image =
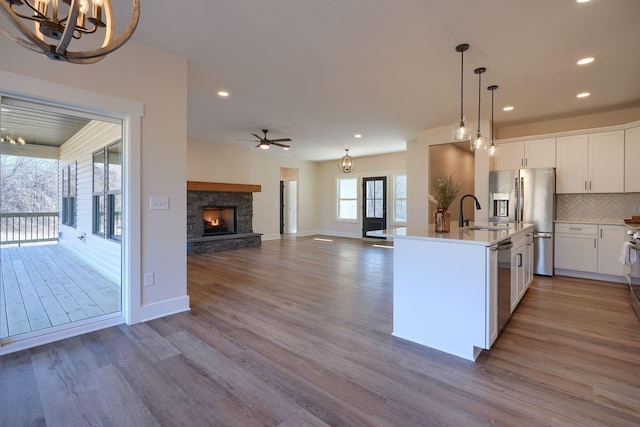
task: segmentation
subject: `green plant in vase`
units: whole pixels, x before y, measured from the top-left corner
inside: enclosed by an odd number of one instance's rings
[[[434,214],[435,232],[450,232],[450,213],[448,209],[451,204],[459,194],[463,186],[455,177],[455,173],[448,175],[439,175],[435,177],[433,186],[434,188],[434,194],[429,194],[428,197],[429,201],[437,205]]]

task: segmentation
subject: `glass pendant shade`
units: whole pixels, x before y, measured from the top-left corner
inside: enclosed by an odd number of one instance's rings
[[[495,143],[494,139],[488,147],[486,151],[487,156],[492,157],[496,157],[499,155],[500,147]]]
[[[464,141],[469,140],[470,136],[470,128],[465,121],[464,116],[460,116],[460,121],[453,126],[452,131],[452,136],[454,141]]]
[[[486,137],[482,136],[480,132],[477,133],[477,136],[470,140],[470,149],[473,151],[481,150],[486,148],[487,144]]]

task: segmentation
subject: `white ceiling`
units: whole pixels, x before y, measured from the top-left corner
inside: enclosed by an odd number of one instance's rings
[[[251,147],[250,133],[261,134],[261,129],[270,129],[270,138],[292,137],[291,150],[277,154],[316,161],[340,158],[347,147],[355,157],[404,150],[406,141],[414,140],[421,129],[452,125],[459,115],[460,54],[455,52],[455,45],[468,42],[471,47],[465,55],[464,94],[466,116],[474,125],[477,121],[478,80],[472,69],[482,66],[488,69],[482,77],[482,119],[490,118],[490,84],[496,84],[496,125],[516,124],[640,105],[640,0],[594,0],[581,4],[573,0],[181,0],[142,0],[140,23],[133,38],[189,59],[188,94],[188,131],[190,137]],[[591,65],[579,67],[575,61],[588,55],[597,58]],[[576,99],[577,92],[591,91],[590,98]],[[232,94],[224,100],[216,95],[223,88]],[[126,12],[120,13],[116,4],[116,19],[127,21]],[[515,105],[513,112],[502,112],[503,105]],[[357,140],[352,136],[358,132],[364,137]]]

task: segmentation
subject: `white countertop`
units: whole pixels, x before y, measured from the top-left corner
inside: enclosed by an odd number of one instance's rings
[[[467,227],[460,228],[456,225],[452,224],[450,233],[443,233],[435,232],[433,224],[429,228],[423,227],[399,227],[382,230],[369,231],[367,236],[394,238],[395,239],[409,239],[467,244],[489,246],[521,233],[529,229],[533,230],[533,224],[523,223],[498,223],[476,222]],[[477,230],[472,228],[474,227],[484,227],[497,228],[494,230]]]

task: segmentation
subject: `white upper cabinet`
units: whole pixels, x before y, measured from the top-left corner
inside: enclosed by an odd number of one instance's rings
[[[636,127],[625,130],[625,177],[624,192],[640,192],[640,127]]]
[[[500,144],[500,153],[496,160],[496,170],[506,170],[524,168],[535,168],[556,167],[556,138],[547,138],[541,139],[513,142]]]
[[[564,137],[558,137],[556,145],[557,177],[556,187],[558,193],[612,193],[624,191],[624,162],[625,154],[624,131],[614,131]]]
[[[607,193],[624,192],[624,131],[620,130],[593,134],[589,134],[589,191],[596,193]]]
[[[557,193],[582,193],[587,191],[588,171],[588,135],[574,135],[576,136],[558,137],[556,145],[556,159],[557,163],[556,178],[556,189]]]

